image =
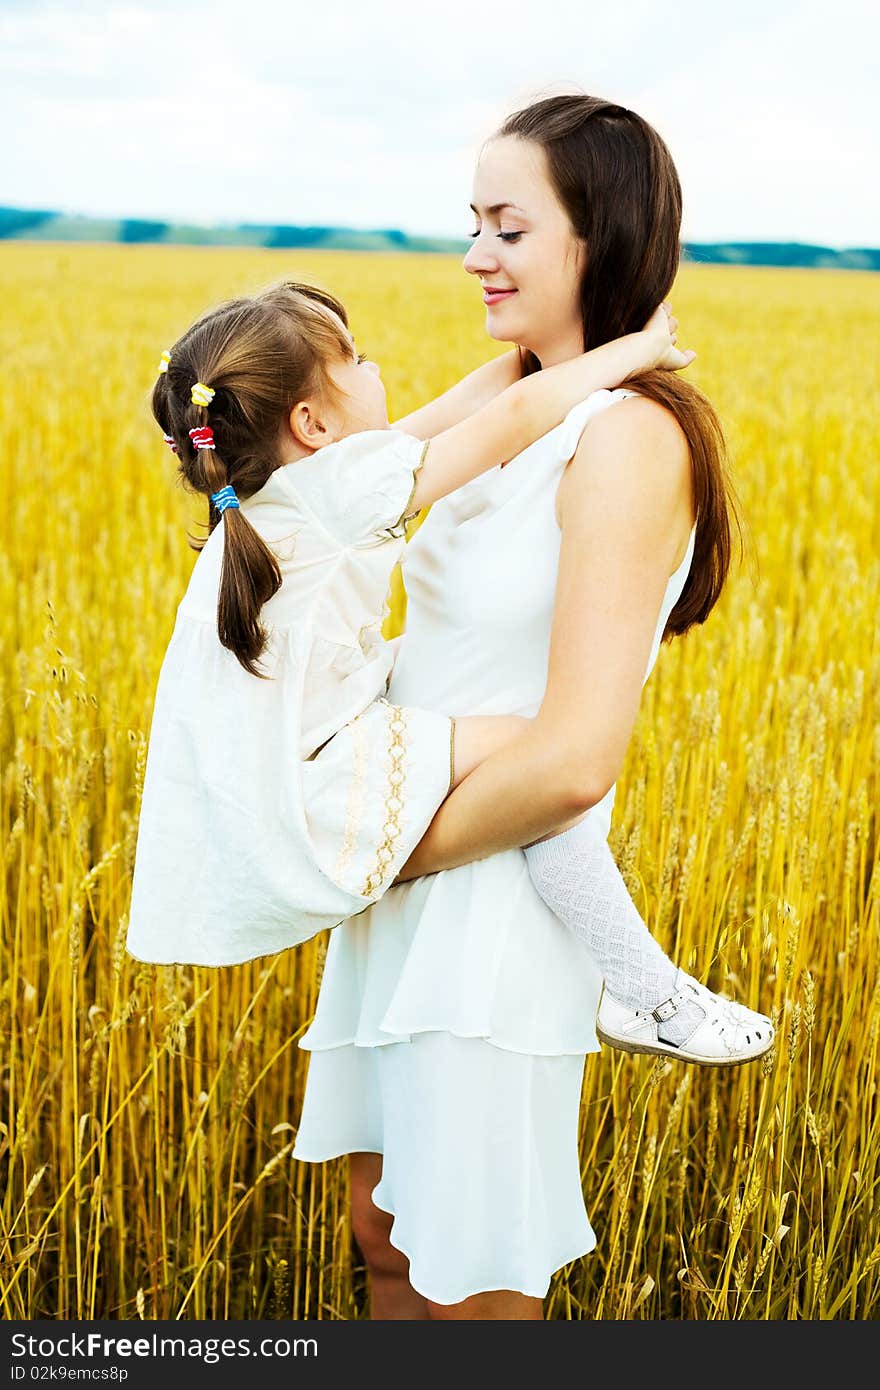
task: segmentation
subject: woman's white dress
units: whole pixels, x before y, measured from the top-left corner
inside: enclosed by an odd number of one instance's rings
[[[579,1169],[578,1118],[585,1054],[599,1049],[594,1027],[602,979],[591,955],[545,905],[532,886],[522,851],[513,850],[390,889],[378,903],[331,932],[315,1018],[298,1045],[312,1054],[294,1156],[311,1162],[361,1150],[385,1155],[373,1203],[394,1216],[390,1241],[409,1256],[411,1285],[434,1302],[450,1304],[483,1290],[508,1289],[543,1297],[554,1270],[595,1247],[584,1204]],[[555,516],[556,487],[590,417],[633,393],[620,389],[594,393],[553,430],[501,469],[492,470],[436,504],[407,548],[403,565],[408,597],[407,631],[389,688],[391,700],[455,716],[536,712],[544,693],[561,536]],[[667,619],[684,586],[693,554],[693,532],[684,560],[667,584],[645,678],[653,667]],[[591,811],[608,835],[615,788]]]

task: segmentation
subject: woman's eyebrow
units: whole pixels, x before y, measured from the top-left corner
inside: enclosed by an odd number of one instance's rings
[[[486,212],[490,215],[496,214],[506,209],[510,209],[521,213],[526,216],[525,210],[510,202],[500,202],[487,207]],[[479,209],[470,203],[470,208],[476,215],[480,215]]]

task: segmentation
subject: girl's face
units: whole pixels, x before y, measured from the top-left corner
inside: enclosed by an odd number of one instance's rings
[[[292,461],[336,442],[349,435],[363,431],[388,429],[386,394],[378,366],[359,352],[349,331],[334,314],[340,331],[349,341],[351,349],[350,356],[327,363],[325,368],[327,376],[336,390],[331,400],[320,394],[300,401],[293,407],[284,431],[283,448],[287,461]]]
[[[508,136],[491,139],[482,151],[475,171],[472,208],[476,218],[474,244],[464,259],[464,269],[480,279],[487,311],[486,326],[490,337],[530,349],[545,367],[583,352],[583,332],[579,295],[586,255],[584,243],[578,239],[551,183],[543,148],[530,141]]]
[[[341,435],[367,430],[384,429],[388,427],[386,392],[378,365],[359,352],[349,330],[342,329],[351,342],[351,359],[335,362],[327,368],[327,374],[342,394],[344,417],[334,410],[334,425]]]

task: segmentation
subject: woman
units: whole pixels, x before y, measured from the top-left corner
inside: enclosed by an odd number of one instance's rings
[[[401,877],[410,879],[331,935],[315,1021],[299,1044],[313,1053],[294,1155],[310,1162],[350,1153],[353,1229],[370,1273],[373,1318],[539,1319],[551,1273],[596,1244],[583,1204],[577,1144],[578,1114],[585,1054],[598,1049],[594,1025],[603,980],[589,955],[536,895],[520,849],[588,813],[609,829],[615,783],[660,640],[705,619],[718,597],[729,563],[728,495],[718,420],[700,393],[671,374],[645,373],[626,391],[596,393],[530,450],[435,506],[407,553],[408,625],[389,691],[390,699],[456,715],[512,712],[535,717],[529,734],[488,760],[449,797]],[[473,207],[478,224],[464,268],[482,281],[489,334],[520,348],[401,425],[418,435],[438,429],[437,412],[466,412],[520,371],[551,365],[642,324],[669,290],[678,267],[681,194],[675,167],[659,135],[633,112],[588,96],[564,96],[537,103],[509,119],[483,150],[476,170]]]

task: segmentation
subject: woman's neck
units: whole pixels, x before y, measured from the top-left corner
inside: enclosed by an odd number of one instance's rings
[[[534,345],[520,344],[520,346],[532,352],[540,361],[542,368],[553,366],[578,356],[584,352],[582,327],[576,326],[569,334],[558,337],[549,342]]]

